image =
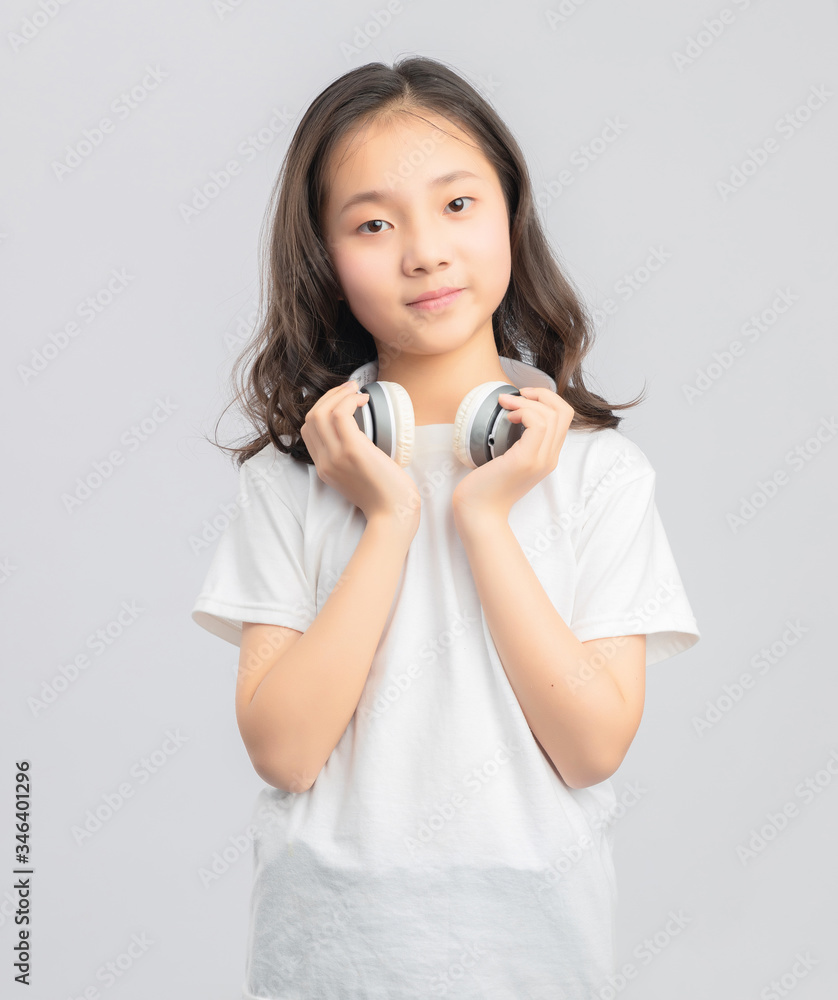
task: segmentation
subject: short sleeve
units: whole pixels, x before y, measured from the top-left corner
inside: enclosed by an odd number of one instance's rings
[[[688,649],[698,642],[700,634],[655,503],[655,471],[650,466],[640,475],[599,497],[581,529],[576,551],[577,573],[573,612],[569,626],[580,641],[619,635],[646,634],[646,667]]]
[[[316,616],[315,596],[304,569],[304,542],[302,525],[263,472],[246,461],[239,470],[239,489],[233,514],[218,542],[200,592],[191,614],[193,620],[208,631],[236,645],[241,645],[242,622],[247,621],[284,626],[305,632]]]

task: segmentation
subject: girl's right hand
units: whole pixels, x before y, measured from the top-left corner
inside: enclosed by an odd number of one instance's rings
[[[421,497],[414,481],[399,465],[365,435],[357,425],[354,415],[356,407],[368,403],[369,396],[358,391],[356,383],[344,383],[325,392],[308,412],[301,428],[301,436],[314,462],[319,478],[361,509],[368,521],[375,516],[384,515],[415,534],[421,515]]]

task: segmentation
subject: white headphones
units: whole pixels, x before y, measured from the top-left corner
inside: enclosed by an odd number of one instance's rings
[[[510,382],[493,381],[482,383],[471,390],[460,403],[455,420],[453,436],[454,453],[463,464],[475,468],[506,452],[522,435],[525,429],[522,424],[509,422],[506,409],[498,402],[498,396],[504,393],[519,395],[518,385],[546,387],[556,392],[556,383],[548,374],[528,363],[500,356],[499,361]],[[397,382],[377,381],[378,363],[377,358],[356,369],[348,378],[357,380],[359,389],[369,394],[369,400],[365,405],[357,407],[353,417],[364,434],[403,468],[412,462],[415,426],[413,407],[408,392]]]

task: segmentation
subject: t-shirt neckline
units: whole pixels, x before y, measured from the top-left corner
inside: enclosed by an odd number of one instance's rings
[[[418,453],[430,451],[453,450],[453,439],[454,423],[438,423],[436,424],[414,425],[414,450]]]

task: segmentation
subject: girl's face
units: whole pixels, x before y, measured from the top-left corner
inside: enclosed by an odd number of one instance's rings
[[[371,126],[341,143],[328,166],[328,194],[322,217],[324,238],[343,293],[352,314],[375,339],[381,358],[383,344],[397,349],[397,353],[428,355],[452,351],[475,337],[486,337],[494,349],[491,317],[507,290],[511,274],[508,210],[497,173],[471,138],[448,122],[420,111],[431,123],[408,116]],[[430,309],[412,304],[421,294],[446,287],[462,291]]]

